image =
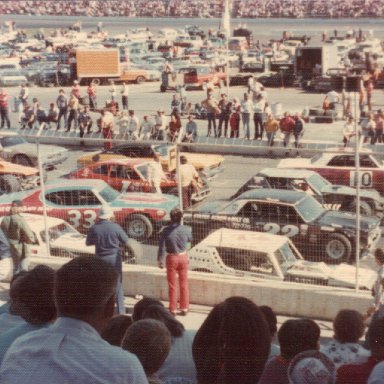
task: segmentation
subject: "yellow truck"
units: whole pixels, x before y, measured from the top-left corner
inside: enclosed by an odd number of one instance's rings
[[[105,84],[112,80],[117,83],[120,82],[132,82],[141,83],[148,80],[148,73],[145,69],[130,68],[129,63],[120,63],[120,53],[118,49],[109,49],[76,49],[74,57],[75,75],[79,82],[88,83],[92,81],[97,84]]]

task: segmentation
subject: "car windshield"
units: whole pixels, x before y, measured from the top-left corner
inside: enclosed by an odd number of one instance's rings
[[[67,224],[67,223],[63,222],[55,226],[48,228],[48,235],[50,243],[52,243],[61,237],[65,235],[73,234],[81,237],[84,235],[79,234],[76,230]],[[46,240],[45,229],[40,232],[41,239],[45,242],[46,242]]]
[[[26,143],[26,140],[24,138],[17,136],[12,136],[8,137],[5,137],[1,138],[1,145],[4,147],[8,147],[20,144],[22,144]]]
[[[321,158],[322,154],[320,153],[317,154],[311,158],[310,162],[312,163],[312,164],[316,162]]]
[[[154,151],[160,155],[161,156],[168,156],[169,146],[168,144],[163,144],[161,145],[157,145],[153,147]]]
[[[317,174],[315,175],[313,175],[308,178],[309,185],[314,189],[319,192],[326,186],[330,185],[331,183],[327,180],[325,179],[321,176]]]
[[[304,220],[306,222],[310,222],[316,219],[324,213],[325,209],[318,201],[311,196],[308,196],[296,203],[296,207],[297,211]]]
[[[120,193],[116,191],[116,190],[109,186],[106,186],[106,187],[99,191],[100,196],[107,202],[111,202],[115,200],[120,194]]]

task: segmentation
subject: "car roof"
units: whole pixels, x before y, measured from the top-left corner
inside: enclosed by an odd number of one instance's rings
[[[58,225],[65,222],[64,220],[59,218],[47,216],[45,219],[43,215],[27,213],[22,213],[22,217],[25,219],[32,229],[36,232],[45,229],[45,222],[47,223],[47,227],[50,227]],[[2,221],[5,216],[4,216],[0,218],[0,222]]]
[[[91,165],[92,168],[101,165],[131,165],[131,166],[143,164],[147,164],[149,162],[147,161],[146,161],[142,158],[130,158],[126,157],[128,158],[120,158],[110,159],[93,163]]]
[[[255,176],[256,176],[278,177],[291,179],[296,178],[304,178],[309,177],[313,175],[317,175],[317,173],[313,171],[303,169],[287,168],[265,168],[257,173]]]
[[[277,235],[269,233],[258,232],[221,228],[212,233],[199,243],[199,245],[218,247],[223,247],[239,249],[251,249],[266,252],[273,252],[289,241],[286,236]]]
[[[337,153],[341,154],[345,153],[350,154],[355,154],[355,148],[351,147],[346,147],[340,146],[338,147],[330,147],[325,149],[325,152],[328,153]],[[371,150],[367,148],[360,148],[359,150],[360,154],[364,154],[363,153],[367,154],[371,154],[373,153],[372,150]]]
[[[244,199],[252,199],[270,201],[275,201],[293,205],[309,195],[304,192],[300,192],[288,190],[272,189],[254,189],[245,192],[238,197],[237,200]]]

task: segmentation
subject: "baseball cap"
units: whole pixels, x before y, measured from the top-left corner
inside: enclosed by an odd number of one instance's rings
[[[107,220],[112,218],[114,215],[114,214],[111,208],[107,206],[103,206],[100,210],[99,217],[101,219]]]
[[[11,206],[14,207],[22,207],[23,205],[22,201],[20,200],[13,200]]]

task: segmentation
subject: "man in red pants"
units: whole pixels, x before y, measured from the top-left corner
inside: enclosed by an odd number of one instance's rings
[[[159,268],[163,268],[165,255],[167,254],[166,261],[169,301],[169,310],[174,315],[178,314],[183,316],[187,315],[189,307],[188,265],[189,261],[187,250],[190,246],[192,238],[192,232],[190,227],[181,224],[183,215],[181,209],[175,208],[170,212],[171,224],[162,231],[159,241],[158,260],[158,264]],[[177,312],[177,274],[179,279],[180,299],[180,312]]]

